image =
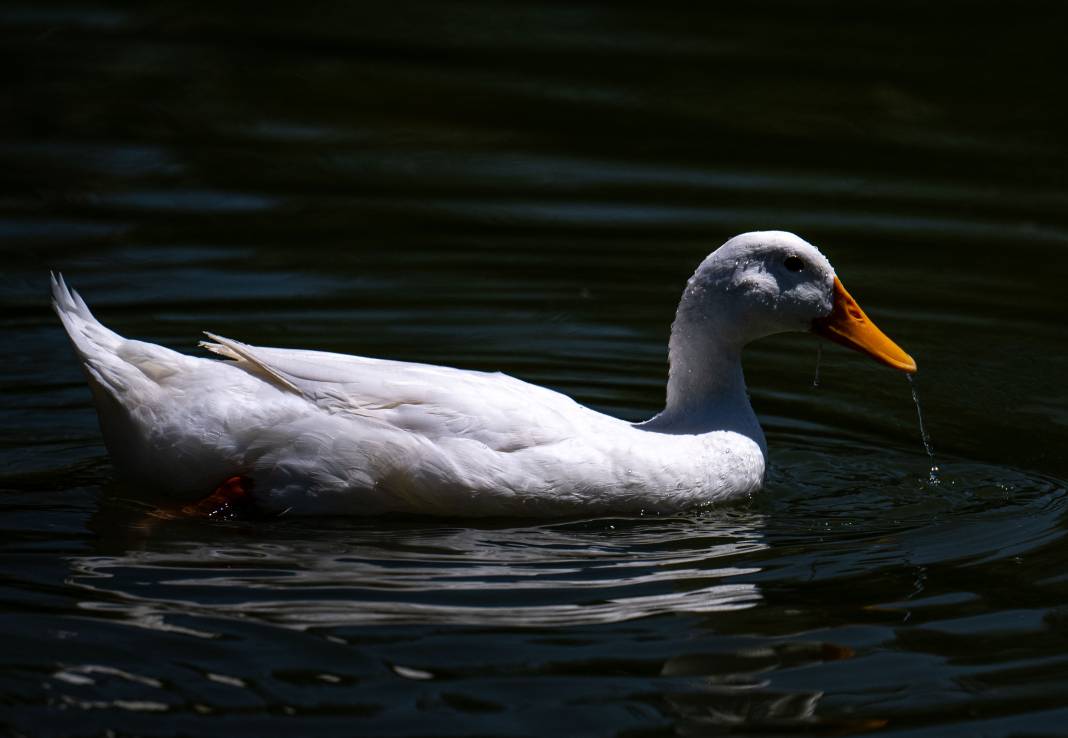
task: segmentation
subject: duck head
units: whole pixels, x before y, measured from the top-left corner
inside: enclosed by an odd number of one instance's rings
[[[734,237],[707,257],[687,283],[672,327],[669,348],[669,374],[665,409],[642,426],[660,432],[702,433],[714,430],[730,430],[749,437],[766,449],[765,438],[749,402],[741,364],[742,349],[752,341],[782,332],[811,331],[861,352],[886,365],[910,373],[917,371],[915,361],[876,327],[847,292],[826,258],[813,246],[794,234],[778,231],[747,233]]]
[[[780,231],[746,233],[732,238],[705,259],[691,278],[679,307],[676,326],[691,334],[711,327],[718,335],[718,342],[740,348],[753,340],[782,332],[810,331],[865,354],[885,365],[909,373],[916,372],[916,362],[880,330],[867,316],[838,279],[832,266],[819,250],[794,234]]]

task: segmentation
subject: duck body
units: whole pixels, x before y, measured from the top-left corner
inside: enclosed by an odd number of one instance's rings
[[[721,325],[738,317],[705,293],[730,295],[731,289],[701,276],[710,256],[690,281],[672,331],[671,369],[666,410],[647,422],[634,424],[586,408],[563,394],[501,374],[312,351],[256,347],[213,335],[203,346],[226,360],[188,356],[157,345],[124,338],[98,322],[78,294],[53,277],[53,303],[86,373],[110,456],[122,477],[183,500],[202,497],[234,474],[250,480],[256,505],[271,513],[371,515],[395,512],[458,516],[555,516],[676,512],[752,493],[762,486],[766,465],[766,442],[746,395],[740,360],[741,347],[753,338],[742,327]],[[827,282],[834,275],[827,263],[804,323],[832,311]],[[815,249],[791,234],[779,234],[795,252],[805,246],[808,260],[827,262]],[[741,264],[721,259],[733,275]]]

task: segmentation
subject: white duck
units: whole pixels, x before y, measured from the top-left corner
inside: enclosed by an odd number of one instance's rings
[[[686,285],[671,332],[666,407],[649,421],[634,424],[593,411],[558,393],[505,375],[304,350],[255,347],[214,335],[204,347],[232,361],[190,357],[157,345],[125,339],[96,321],[78,294],[53,276],[54,306],[86,371],[109,452],[120,475],[183,499],[206,497],[207,504],[185,509],[206,514],[228,513],[232,502],[251,499],[260,511],[299,514],[372,514],[402,512],[458,516],[540,516],[677,511],[751,493],[762,487],[766,463],[766,441],[747,396],[740,358],[745,344],[779,332],[810,330],[861,351],[894,368],[914,373],[916,363],[869,321],[838,280],[830,263],[817,249],[792,233],[750,232],[731,239],[704,260]]]

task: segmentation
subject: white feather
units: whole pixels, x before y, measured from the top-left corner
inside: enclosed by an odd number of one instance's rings
[[[821,272],[813,277],[820,288],[803,310],[823,311],[832,269],[815,249],[791,234],[750,234],[733,240],[703,263],[687,287],[672,334],[672,370],[666,410],[648,423],[635,425],[588,409],[561,394],[505,375],[312,351],[257,347],[211,334],[202,345],[227,361],[189,357],[156,345],[125,339],[98,323],[78,295],[53,275],[53,304],[87,373],[108,448],[120,473],[180,497],[205,496],[226,478],[240,474],[253,479],[255,500],[266,509],[301,514],[368,514],[406,512],[452,515],[552,515],[675,511],[753,492],[761,486],[765,467],[764,439],[745,393],[737,355],[749,339],[746,309],[706,310],[707,294],[731,293],[715,284],[722,272],[738,271],[738,284],[754,283],[749,260],[742,266],[737,254],[755,259],[769,247],[805,251]],[[754,300],[765,321],[770,292]],[[801,318],[787,315],[789,328]]]

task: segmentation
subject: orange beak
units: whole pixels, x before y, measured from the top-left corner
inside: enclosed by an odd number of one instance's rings
[[[844,287],[837,277],[834,277],[833,311],[827,317],[814,320],[812,326],[813,332],[830,340],[866,354],[882,364],[911,374],[917,371],[916,361],[889,338],[870,320]]]

